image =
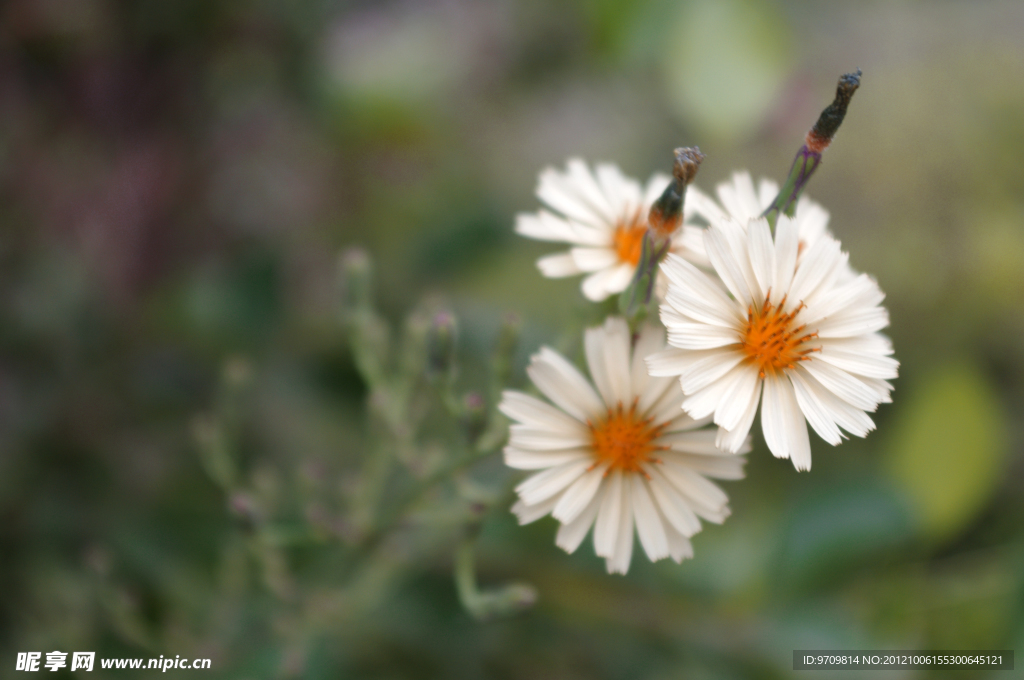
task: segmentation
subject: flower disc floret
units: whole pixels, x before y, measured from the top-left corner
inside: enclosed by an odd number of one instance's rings
[[[588,423],[591,433],[596,465],[606,464],[609,470],[620,470],[625,472],[645,474],[643,470],[643,464],[661,462],[653,453],[667,448],[655,442],[668,423],[655,424],[652,417],[643,418],[638,415],[635,400],[633,405],[626,411],[620,402],[615,409],[609,409],[606,417],[596,423]]]

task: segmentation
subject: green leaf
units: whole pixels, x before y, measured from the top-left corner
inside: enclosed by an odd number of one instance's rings
[[[949,538],[965,527],[990,498],[998,482],[1007,448],[1007,437],[1004,415],[994,390],[979,371],[971,365],[957,363],[939,367],[918,384],[897,413],[887,465],[891,476],[905,491],[914,511],[919,530],[927,537],[937,541]]]
[[[753,131],[765,116],[780,90],[790,63],[790,37],[788,28],[776,9],[768,3],[755,0],[717,0],[713,2],[687,3],[679,14],[663,51],[669,98],[685,123],[696,125],[702,133],[724,139],[736,139]]]
[[[906,542],[912,531],[909,514],[898,492],[886,485],[869,480],[858,480],[839,485],[833,484],[798,500],[791,508],[781,536],[777,580],[799,589],[819,587],[846,577],[849,573],[876,562],[883,555]]]

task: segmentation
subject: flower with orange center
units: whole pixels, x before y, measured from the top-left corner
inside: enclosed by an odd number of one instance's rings
[[[705,247],[718,278],[712,278],[680,258],[670,256],[661,266],[670,283],[661,311],[671,348],[647,359],[653,376],[678,376],[685,397],[683,408],[694,418],[711,416],[720,428],[719,445],[736,451],[745,441],[760,403],[764,438],[775,457],[790,458],[798,469],[809,469],[811,461],[807,422],[825,440],[836,446],[844,436],[839,428],[863,437],[875,426],[867,414],[889,400],[890,380],[897,376],[898,363],[892,357],[891,342],[878,332],[888,324],[888,312],[879,304],[884,297],[874,280],[863,274],[854,276],[837,241],[823,234],[801,254],[798,222],[782,214],[778,220],[774,240],[765,218],[752,219],[744,226],[728,218],[711,225],[705,233]]]
[[[598,302],[623,291],[629,285],[640,258],[651,206],[670,182],[669,176],[657,173],[644,185],[626,176],[613,164],[599,164],[593,170],[581,160],[571,159],[564,172],[549,167],[540,174],[536,194],[547,208],[534,213],[517,215],[516,233],[535,239],[566,243],[574,246],[568,251],[540,258],[536,264],[544,276],[555,278],[586,274],[581,290],[588,299]],[[700,227],[665,220],[654,225],[659,239],[670,239],[670,250],[703,266],[708,264],[703,248]],[[684,219],[693,212],[684,205]]]
[[[699,518],[720,523],[728,515],[727,496],[707,478],[735,479],[742,476],[743,458],[721,451],[715,444],[716,430],[705,427],[711,419],[695,420],[681,411],[682,397],[667,378],[650,378],[643,358],[664,347],[664,332],[651,326],[643,328],[634,341],[623,318],[609,318],[603,326],[586,330],[585,351],[593,384],[564,358],[546,347],[533,357],[527,371],[534,384],[552,403],[515,391],[506,391],[498,408],[514,421],[504,456],[509,467],[538,471],[516,487],[519,498],[513,509],[523,525],[550,514],[561,523],[555,543],[569,552],[575,551],[593,526],[595,552],[606,559],[608,571],[625,573],[632,557],[634,527],[650,560],[672,557],[677,562],[693,554],[689,538],[700,529]]]

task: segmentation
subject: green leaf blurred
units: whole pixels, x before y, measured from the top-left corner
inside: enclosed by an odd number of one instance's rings
[[[778,94],[790,64],[790,32],[774,6],[758,0],[723,0],[715,3],[687,3],[678,14],[664,50],[664,67],[670,101],[679,117],[687,124],[692,124],[704,135],[726,140],[742,139],[761,122]]]
[[[992,387],[978,369],[967,363],[952,363],[938,367],[928,374],[906,395],[901,395],[904,405],[892,426],[891,448],[886,463],[890,475],[905,491],[912,505],[920,532],[933,541],[948,539],[964,528],[992,496],[1004,466],[1007,443],[1005,420],[999,401]]]
[[[835,482],[828,488],[816,491],[795,502],[791,508],[788,519],[783,524],[778,565],[780,582],[789,584],[798,591],[840,580],[904,543],[911,533],[911,519],[897,491],[871,480],[863,480],[841,485]]]

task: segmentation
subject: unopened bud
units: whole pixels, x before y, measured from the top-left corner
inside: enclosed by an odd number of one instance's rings
[[[231,495],[228,500],[228,507],[235,516],[242,520],[247,528],[251,528],[260,523],[263,518],[263,514],[257,503],[249,494],[238,492]]]
[[[456,318],[450,312],[439,312],[432,319],[427,339],[427,355],[428,371],[432,376],[451,375],[454,369],[457,334]]]
[[[851,98],[860,85],[861,70],[857,69],[855,73],[844,74],[839,80],[834,101],[823,110],[815,124],[808,133],[805,141],[806,145],[811,152],[821,153],[828,147],[845,117]]]
[[[823,110],[815,124],[805,137],[805,143],[797,152],[786,181],[776,197],[763,214],[773,229],[780,213],[791,217],[795,214],[797,203],[807,183],[821,162],[823,153],[828,147],[845,117],[851,98],[860,85],[861,72],[859,68],[855,73],[844,74],[839,80],[834,101]]]
[[[478,392],[469,392],[463,397],[460,422],[469,442],[474,443],[483,432],[487,424],[487,413],[485,399]]]
[[[701,163],[705,157],[697,147],[682,147],[674,150],[673,180],[651,207],[649,215],[649,225],[659,245],[670,238],[673,233],[681,226],[683,219],[683,209],[686,187],[692,182],[698,171]]]
[[[339,257],[339,277],[342,288],[343,298],[343,304],[345,308],[364,308],[370,306],[372,289],[372,265],[370,257],[364,249],[355,247],[343,251]]]
[[[493,386],[496,394],[507,384],[511,373],[513,359],[517,348],[522,326],[521,319],[518,314],[510,312],[503,316],[492,360],[492,368]]]

